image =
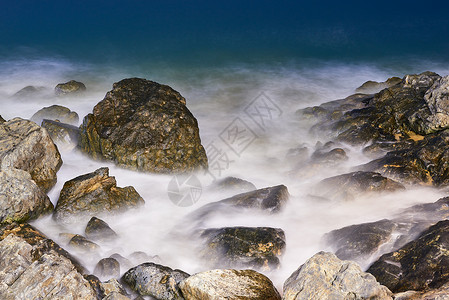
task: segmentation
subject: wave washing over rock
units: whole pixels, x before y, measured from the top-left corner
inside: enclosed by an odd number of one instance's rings
[[[7,105],[1,108],[0,133],[0,298],[31,297],[58,299],[65,296],[77,299],[140,299],[145,296],[160,299],[408,299],[422,299],[445,294],[449,281],[446,242],[449,174],[448,140],[449,136],[449,88],[447,72],[425,72],[401,76],[377,69],[336,65],[311,68],[248,69],[240,68],[197,70],[189,76],[160,73],[151,74],[166,84],[135,77],[126,79],[102,75],[104,81],[75,78],[23,83],[30,78],[24,72],[21,88],[18,83],[0,87],[0,96]],[[80,125],[78,116],[85,116]]]

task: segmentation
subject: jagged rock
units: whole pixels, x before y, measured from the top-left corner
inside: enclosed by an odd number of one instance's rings
[[[278,292],[271,281],[265,276],[253,270],[228,270],[216,269],[195,274],[182,281],[179,285],[183,295],[186,300],[193,300],[200,299],[204,300],[221,299],[249,299],[280,300],[281,298]]]
[[[407,244],[396,251],[384,255],[371,265],[367,272],[373,274],[381,284],[386,285],[392,292],[403,292],[409,290],[423,291],[429,289],[436,289],[449,282],[449,220],[444,220],[437,223],[426,230],[415,240]]]
[[[356,90],[357,93],[373,94],[378,92],[384,89],[395,85],[401,83],[402,79],[398,77],[392,77],[390,78],[389,78],[384,82],[368,81],[364,83],[359,87]]]
[[[406,189],[403,185],[391,179],[384,177],[378,173],[372,172],[365,172],[359,171],[340,175],[324,179],[318,185],[316,189],[319,196],[341,200],[353,200],[358,196],[365,193],[374,192],[378,193],[381,192],[391,192]]]
[[[85,233],[88,238],[90,239],[104,241],[108,241],[116,239],[118,236],[115,231],[112,230],[107,223],[102,220],[95,217],[92,217],[89,221],[85,229]]]
[[[180,270],[173,270],[168,267],[152,263],[144,263],[127,271],[121,279],[135,291],[144,296],[151,296],[161,300],[184,299],[178,287],[179,282],[190,276],[188,274]]]
[[[284,289],[283,299],[286,300],[310,300],[331,299],[335,300],[358,299],[386,299],[393,300],[392,295],[388,288],[379,284],[373,276],[362,271],[356,263],[349,261],[343,261],[339,259],[332,253],[319,252],[309,259],[288,278],[284,284]]]
[[[95,267],[94,271],[95,272],[93,273],[101,279],[106,280],[113,278],[119,278],[120,274],[120,265],[118,261],[116,259],[112,258],[104,258],[99,261]]]
[[[86,86],[81,82],[75,81],[76,80],[72,80],[65,83],[61,83],[56,86],[55,89],[55,94],[58,96],[63,96],[69,94],[78,94],[86,90]]]
[[[83,215],[84,216],[91,217],[103,212],[116,212],[142,205],[144,201],[132,186],[122,188],[116,187],[116,181],[114,177],[109,177],[109,168],[100,168],[94,172],[79,176],[65,183],[59,197],[53,216],[55,220],[63,222],[70,222],[72,218]]]
[[[125,290],[123,286],[119,283],[117,279],[113,278],[114,279],[109,279],[108,281],[104,282],[101,283],[101,287],[102,287],[106,296],[107,297],[109,296],[109,298],[103,298],[105,299],[103,300],[108,299],[113,300],[113,299],[117,300],[126,299],[131,299],[127,297],[128,295]]]
[[[445,76],[437,80],[435,80],[434,84],[429,88],[424,96],[424,100],[425,100],[429,108],[431,113],[428,117],[425,123],[424,131],[429,133],[438,131],[449,127],[449,76]]]
[[[56,173],[62,164],[60,153],[49,136],[46,131],[31,121],[18,118],[16,118],[0,124],[0,169],[5,170],[11,168],[21,169],[29,173],[37,185],[46,193],[57,182]]]
[[[78,125],[79,117],[77,113],[72,111],[68,108],[63,106],[57,105],[53,105],[48,107],[44,107],[33,115],[30,120],[40,125],[44,119],[54,121],[58,120],[59,122],[66,123],[72,125]]]
[[[42,127],[46,129],[53,142],[58,145],[58,147],[65,149],[71,150],[75,148],[78,144],[80,131],[79,128],[71,125],[55,121],[48,120],[44,119],[42,122]]]
[[[113,89],[106,94],[105,98],[94,107],[93,113],[86,116],[81,127],[81,135],[80,146],[83,151],[98,159],[112,160],[119,165],[138,170],[161,173],[182,172],[187,172],[207,167],[207,159],[205,151],[201,143],[197,121],[187,108],[185,99],[177,92],[168,86],[143,79],[135,78],[129,78],[113,84]]]
[[[402,82],[385,89],[374,95],[354,95],[343,100],[332,101],[315,108],[310,108],[303,110],[301,115],[307,117],[314,117],[318,119],[318,123],[313,126],[313,131],[320,135],[325,134],[342,142],[353,144],[365,144],[371,141],[394,141],[413,138],[417,135],[425,135],[432,132],[431,128],[437,129],[434,125],[433,113],[424,98],[426,93],[441,77],[437,74],[430,72],[425,72],[418,75],[408,75],[403,78]]]
[[[79,252],[87,253],[97,251],[101,248],[97,245],[97,244],[91,241],[90,241],[84,237],[76,234],[70,240],[68,244],[69,246]]]
[[[12,168],[0,171],[0,225],[15,222],[23,222],[34,219],[44,214],[49,213],[53,210],[53,205],[48,197],[35,183],[31,178],[31,175],[25,171]]]
[[[283,229],[264,227],[226,227],[217,229],[208,229],[203,231],[200,237],[206,240],[206,247],[201,251],[202,256],[214,267],[218,267],[235,268],[239,267],[254,268],[268,270],[279,268],[280,264],[279,257],[283,254],[286,245],[285,240],[285,235]]]
[[[366,171],[378,172],[385,176],[398,181],[410,184],[416,184],[440,186],[445,186],[449,184],[449,174],[448,170],[449,160],[449,129],[435,134],[428,134],[424,139],[417,142],[412,147],[404,149],[389,152],[383,157],[375,160],[358,168]]]
[[[188,216],[188,220],[192,221],[198,225],[199,225],[217,215],[234,215],[238,213],[246,212],[248,209],[262,212],[275,213],[280,211],[287,201],[289,197],[289,195],[287,187],[283,185],[276,186],[260,189],[236,195],[232,197],[219,201],[210,203],[203,206],[196,210]]]
[[[92,285],[85,277],[83,268],[63,249],[28,224],[12,224],[0,229],[0,298],[6,300],[11,299],[94,299],[101,298],[102,294],[97,294]]]

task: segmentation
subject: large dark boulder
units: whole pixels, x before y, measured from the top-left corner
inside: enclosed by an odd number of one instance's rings
[[[124,188],[117,187],[115,178],[109,175],[109,168],[100,168],[94,172],[79,176],[65,183],[59,197],[53,216],[54,219],[61,222],[70,222],[80,216],[85,217],[91,217],[106,212],[119,212],[127,209],[136,207],[144,204],[144,200],[140,196],[133,187],[129,186]]]
[[[123,275],[122,280],[133,290],[143,296],[151,296],[163,300],[182,300],[184,299],[178,285],[181,281],[189,277],[190,275],[180,270],[172,270],[171,268],[153,263],[144,263],[129,270]]]
[[[0,299],[102,299],[104,294],[95,287],[100,284],[97,278],[86,275],[84,268],[67,252],[34,228],[27,224],[13,224],[0,228]]]
[[[44,214],[50,213],[53,209],[53,205],[50,201],[49,197],[39,188],[31,178],[30,174],[22,170],[11,168],[13,169],[0,170],[0,225],[15,222],[21,223],[30,220],[34,219]]]
[[[203,258],[213,267],[239,268],[243,267],[246,268],[270,270],[279,268],[280,264],[279,257],[283,254],[286,244],[284,231],[278,228],[260,227],[224,227],[226,228],[208,229],[203,231],[200,237],[206,241],[205,247],[201,252]]]
[[[367,271],[375,276],[380,283],[386,286],[393,292],[403,292],[409,290],[414,290],[421,291],[429,289],[436,289],[449,282],[449,220],[444,220],[437,223],[426,230],[415,240],[407,244],[396,251],[383,255],[375,262],[370,267]]]
[[[182,281],[179,285],[183,295],[186,300],[195,300],[200,299],[204,300],[223,299],[243,299],[266,300],[280,300],[281,298],[278,292],[269,278],[253,270],[216,269],[195,274]]]
[[[77,113],[72,111],[68,108],[63,106],[57,105],[53,105],[48,107],[44,107],[33,115],[30,120],[40,125],[44,119],[56,121],[54,120],[58,120],[59,122],[66,123],[72,125],[78,125],[79,117]]]
[[[332,253],[319,252],[309,259],[301,266],[285,281],[283,291],[283,300],[295,300],[330,299],[334,300],[363,299],[393,300],[392,295],[388,288],[379,284],[374,277],[369,274],[362,271],[359,265],[350,261],[343,261],[339,259]]]
[[[206,154],[200,139],[197,120],[187,108],[185,99],[176,91],[168,86],[159,84],[148,80],[136,78],[129,78],[113,84],[113,89],[106,94],[105,98],[94,107],[93,113],[86,116],[81,127],[80,148],[94,158],[111,160],[121,166],[144,171],[162,173],[194,171],[208,166]]]
[[[46,131],[35,123],[31,121],[19,118],[15,118],[6,122],[0,124],[0,169],[3,170],[11,168],[21,169],[29,173],[37,185],[45,192],[49,191],[55,184],[57,180],[56,174],[62,164],[60,153]]]

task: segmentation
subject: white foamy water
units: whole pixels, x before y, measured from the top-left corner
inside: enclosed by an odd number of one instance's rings
[[[327,177],[348,172],[355,166],[369,161],[358,148],[344,146],[350,159],[340,167],[323,169],[316,173],[295,174],[295,162],[286,156],[288,151],[305,145],[312,149],[317,141],[328,142],[309,135],[307,123],[295,116],[295,110],[348,96],[366,80],[383,81],[390,77],[406,75],[391,69],[362,65],[347,65],[335,63],[318,63],[313,66],[236,66],[218,69],[197,68],[193,70],[153,69],[134,71],[130,68],[125,69],[74,64],[63,60],[16,61],[0,63],[0,114],[6,119],[17,117],[29,118],[41,108],[55,104],[64,105],[77,112],[82,120],[112,87],[113,82],[132,76],[142,77],[172,86],[186,98],[188,107],[198,120],[202,142],[205,147],[213,145],[228,155],[229,163],[220,173],[212,169],[216,178],[235,176],[252,182],[259,188],[283,184],[288,187],[291,197],[283,211],[273,215],[255,213],[243,216],[214,218],[206,223],[206,227],[239,226],[264,226],[282,228],[285,232],[287,245],[280,269],[267,274],[281,291],[284,280],[307,259],[320,250],[327,250],[320,241],[324,233],[344,226],[387,218],[404,208],[423,202],[434,202],[443,195],[438,191],[430,188],[409,187],[406,191],[385,195],[373,195],[346,202],[326,202],[309,200],[317,183]],[[77,151],[62,151],[64,164],[58,173],[58,184],[48,193],[54,205],[65,181],[105,166],[110,167],[110,176],[115,176],[119,187],[132,185],[147,202],[144,207],[121,214],[100,216],[121,236],[116,242],[101,245],[101,254],[95,257],[75,254],[91,272],[100,258],[116,253],[126,256],[136,251],[159,256],[160,263],[192,273],[209,269],[197,256],[197,242],[187,237],[178,236],[189,225],[187,215],[203,205],[229,196],[204,189],[198,202],[188,207],[178,207],[168,197],[167,188],[172,176],[140,173],[119,168],[110,163],[95,161]],[[85,219],[70,225],[57,224],[49,216],[33,222],[36,227],[64,246],[59,233],[84,233]],[[222,139],[227,129],[234,122],[243,122],[254,140],[247,147],[231,150]],[[72,79],[84,82],[89,90],[81,97],[54,97],[52,91],[57,84]],[[271,103],[273,118],[262,125],[245,113],[260,96]],[[41,96],[19,99],[11,98],[18,91],[28,85],[41,86],[47,89]],[[196,174],[203,187],[207,187],[213,180],[209,174]],[[431,69],[443,75],[449,74],[449,68]],[[413,73],[427,70],[416,66]]]

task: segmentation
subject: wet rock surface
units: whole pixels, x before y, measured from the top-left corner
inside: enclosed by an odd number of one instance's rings
[[[368,81],[364,83],[359,87],[356,90],[357,93],[373,94],[379,92],[384,89],[387,88],[391,87],[397,84],[401,83],[402,79],[398,77],[392,77],[390,78],[389,78],[384,82]]]
[[[81,127],[80,148],[94,158],[111,160],[119,165],[138,170],[160,173],[184,172],[207,168],[207,159],[205,151],[201,143],[197,121],[187,108],[185,99],[177,92],[168,86],[143,79],[135,78],[129,78],[113,84],[113,89],[106,94],[105,98],[94,107],[93,113],[86,116]]]
[[[5,299],[26,299],[30,298],[53,299],[62,299],[66,297],[76,299],[93,299],[102,298],[101,294],[96,293],[95,289],[83,274],[83,268],[63,249],[28,224],[17,225],[12,224],[0,228],[0,298]]]
[[[212,267],[241,268],[247,268],[269,270],[279,268],[280,264],[279,257],[283,254],[286,244],[284,231],[278,228],[260,227],[228,227],[224,228],[203,230],[200,237],[206,241],[206,247],[201,252],[202,256]]]
[[[395,181],[385,177],[378,173],[372,172],[365,172],[359,171],[340,175],[328,178],[321,181],[316,189],[320,196],[332,199],[345,200],[353,200],[357,198],[357,196],[371,192],[377,193],[384,192],[391,192],[406,189],[403,185]]]
[[[186,300],[202,299],[206,300],[213,299],[251,299],[280,300],[281,298],[278,292],[271,281],[265,276],[253,270],[216,269],[195,274],[182,281],[179,285],[183,295]]]
[[[59,122],[66,123],[72,125],[77,126],[79,121],[79,117],[77,113],[72,111],[68,108],[60,105],[53,105],[48,107],[44,107],[33,115],[30,120],[40,125],[44,119],[55,121],[58,120]]]
[[[427,229],[415,240],[407,244],[396,251],[385,254],[372,264],[367,271],[375,276],[380,283],[388,287],[394,292],[403,292],[409,290],[423,291],[429,289],[436,289],[449,282],[449,241],[449,220],[441,221]]]
[[[109,176],[109,168],[100,168],[94,172],[83,175],[66,182],[61,191],[53,216],[55,220],[63,222],[70,222],[72,217],[81,216],[93,216],[103,212],[118,212],[144,204],[144,201],[132,186],[123,188],[117,187],[115,178]]]
[[[308,260],[289,277],[284,284],[283,293],[283,299],[290,300],[335,299],[335,300],[342,299],[387,299],[392,300],[392,293],[384,286],[380,285],[372,275],[364,272],[360,268],[356,263],[349,261],[343,261],[339,259],[332,253],[320,252]]]
[[[80,235],[74,235],[70,240],[68,244],[72,249],[78,252],[89,254],[89,252],[94,252],[99,250],[100,249],[99,245],[91,241]]]
[[[8,223],[17,222],[22,223],[37,218],[42,215],[50,213],[53,209],[53,205],[48,197],[35,183],[31,178],[31,175],[25,171],[12,168],[0,171],[0,226]]]
[[[10,168],[14,168],[23,170],[29,173],[37,185],[45,192],[49,190],[53,187],[57,180],[56,173],[62,164],[60,153],[49,136],[47,132],[33,122],[19,118],[15,118],[6,122],[0,124],[0,166],[2,170]]]
[[[70,94],[73,95],[73,94],[77,95],[86,90],[86,86],[81,82],[76,81],[74,80],[70,80],[69,82],[63,83],[58,84],[55,88],[55,94],[58,96],[62,96]]]
[[[449,198],[447,197],[432,203],[419,204],[403,210],[390,220],[385,219],[374,222],[365,223],[352,225],[331,231],[323,237],[324,242],[333,249],[336,255],[341,259],[350,259],[364,265],[377,257],[390,251],[398,249],[418,237],[421,233],[432,225],[439,221],[449,218]]]
[[[144,263],[127,271],[123,276],[122,279],[130,288],[143,296],[151,296],[161,300],[184,299],[178,285],[181,281],[189,277],[189,274],[179,270],[172,270],[171,268],[153,263]]]

